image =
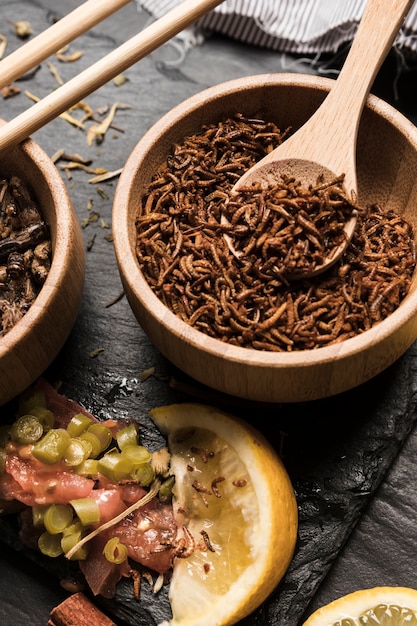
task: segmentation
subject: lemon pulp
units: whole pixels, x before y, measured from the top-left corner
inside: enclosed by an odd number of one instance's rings
[[[177,517],[187,524],[195,539],[199,539],[199,544],[207,543],[205,549],[195,550],[192,556],[182,561],[181,565],[190,579],[196,576],[203,580],[209,580],[212,593],[216,595],[226,593],[230,582],[237,579],[241,574],[254,560],[250,535],[254,526],[258,523],[256,508],[247,507],[247,503],[256,502],[256,494],[245,467],[238,457],[227,443],[206,430],[200,429],[192,433],[188,432],[190,447],[184,448],[182,442],[174,452],[173,470],[176,476],[177,484],[174,488],[177,504],[176,511]],[[210,451],[207,460],[205,454],[205,450]],[[182,439],[184,431],[178,433]]]

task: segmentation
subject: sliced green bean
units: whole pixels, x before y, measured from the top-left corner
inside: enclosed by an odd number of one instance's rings
[[[79,439],[86,442],[91,445],[91,451],[89,455],[90,458],[97,458],[100,454],[102,450],[101,447],[101,442],[94,432],[86,431],[79,435]]]
[[[43,427],[44,431],[45,432],[49,430],[54,427],[55,418],[54,414],[50,410],[45,407],[41,406],[35,406],[27,413],[34,416],[38,418]]]
[[[122,450],[129,445],[138,445],[138,435],[137,424],[133,423],[119,430],[116,434],[116,438],[119,449]]]
[[[76,474],[94,479],[97,479],[99,474],[98,467],[98,461],[95,459],[86,458],[80,465],[76,466],[73,470]]]
[[[154,471],[152,467],[149,463],[144,463],[146,464],[141,464],[135,467],[131,474],[132,479],[138,482],[142,486],[149,486],[154,478]]]
[[[94,434],[100,442],[100,452],[107,450],[111,443],[113,438],[111,430],[107,427],[99,423],[95,423],[97,424],[93,424],[89,427],[87,432]]]
[[[67,426],[67,430],[71,437],[77,437],[84,433],[92,423],[92,419],[82,413],[80,413],[73,416]]]
[[[66,554],[83,538],[85,531],[79,523],[74,523],[66,529],[64,531],[61,538],[61,547],[64,554]],[[88,555],[88,545],[83,545],[72,555],[71,560],[85,560]]]
[[[132,461],[135,466],[145,463],[149,463],[151,459],[151,454],[147,448],[143,446],[135,444],[129,444],[122,449],[122,455],[128,458]]]
[[[46,530],[52,535],[62,533],[65,528],[71,524],[73,517],[73,511],[68,505],[62,504],[51,504],[44,513],[43,522]]]
[[[57,557],[63,554],[63,551],[61,545],[61,535],[57,534],[53,535],[46,531],[38,538],[38,546],[41,552],[47,556],[52,557]]]
[[[60,429],[51,429],[34,445],[32,453],[35,458],[44,463],[50,465],[59,462],[64,456],[67,448],[71,441],[71,438],[67,430],[58,428]]]
[[[126,546],[122,543],[118,537],[114,537],[108,540],[103,550],[103,554],[108,561],[113,564],[120,564],[124,562],[127,558],[128,554]]]
[[[131,478],[131,473],[134,468],[133,463],[127,458],[122,456],[120,453],[112,452],[113,453],[108,453],[98,460],[98,471],[109,479],[114,482]]]
[[[172,490],[175,483],[175,477],[170,475],[161,485],[158,493],[159,499],[162,503],[170,503],[172,499]]]
[[[17,444],[21,444],[25,445],[29,444],[33,444],[40,440],[44,433],[43,426],[38,418],[32,415],[23,415],[16,420],[13,424],[10,432],[12,440]]]
[[[73,467],[80,465],[83,461],[89,458],[92,449],[91,445],[87,445],[87,442],[82,441],[80,438],[72,438],[65,452],[63,459],[66,464]]]
[[[80,499],[71,500],[70,503],[74,509],[76,514],[80,521],[83,526],[88,526],[96,524],[100,521],[100,512],[99,507],[96,501],[92,498],[78,498]]]

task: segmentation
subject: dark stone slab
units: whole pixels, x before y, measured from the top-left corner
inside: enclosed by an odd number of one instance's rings
[[[390,539],[385,546],[393,555],[395,526],[411,524],[411,510],[408,506],[388,507],[389,502],[401,502],[404,477],[415,469],[411,460],[401,469],[402,480],[388,482],[381,499],[372,500],[416,422],[417,349],[415,345],[393,366],[365,385],[335,398],[297,405],[267,405],[253,404],[216,394],[182,375],[161,357],[139,327],[124,297],[118,298],[122,288],[109,235],[112,202],[116,181],[96,186],[89,183],[90,174],[75,170],[66,183],[81,223],[87,252],[86,285],[79,317],[64,348],[45,376],[52,382],[62,381],[62,392],[81,403],[101,418],[131,415],[140,422],[144,445],[155,446],[163,441],[146,416],[152,407],[178,400],[195,399],[218,406],[247,419],[268,435],[282,455],[295,487],[301,517],[296,555],[280,587],[256,613],[242,622],[242,626],[297,626],[306,611],[351,587],[376,579],[372,565],[377,562],[378,545],[372,543],[373,550],[363,553],[363,545],[377,530],[380,506],[385,512]],[[104,167],[110,171],[122,167],[134,145],[151,124],[174,105],[207,86],[243,75],[285,70],[312,71],[311,66],[214,36],[192,51],[178,64],[178,50],[169,44],[126,72],[127,82],[119,88],[110,82],[87,99],[92,109],[120,101],[132,107],[117,110],[114,128],[100,145],[87,146],[85,134],[58,119],[36,133],[35,138],[51,156],[60,149],[92,158],[94,167]],[[21,549],[14,520],[2,519],[0,523],[0,623],[4,626],[22,626],[27,623],[46,624],[48,612],[66,596],[59,585],[63,564]],[[82,36],[70,48],[85,51],[77,65],[55,63],[66,80],[126,40],[147,22],[147,15],[138,15],[133,3],[101,26]],[[166,590],[156,596],[143,585],[141,604],[132,600],[130,583],[123,583],[114,601],[101,603],[119,623],[152,626],[170,614]],[[0,4],[0,31],[8,36],[10,49],[20,44],[11,33],[10,22],[28,18],[37,33],[51,21],[79,4],[76,0],[7,1]],[[56,86],[44,63],[38,71],[18,84],[41,98]],[[23,94],[0,103],[0,117],[7,119],[26,109],[31,104]],[[403,569],[402,584],[417,584],[411,563]],[[90,201],[100,220],[84,226]],[[382,86],[389,100],[393,65],[387,64],[388,80]],[[155,374],[141,383],[141,373],[148,368],[155,368]],[[362,515],[365,522],[358,535],[351,532]],[[416,110],[406,101],[403,109],[411,118]],[[405,497],[417,504],[417,494],[408,490]],[[1,409],[1,421],[8,420],[7,409]],[[340,571],[346,584],[341,584],[336,572]],[[374,507],[366,516],[370,501]]]

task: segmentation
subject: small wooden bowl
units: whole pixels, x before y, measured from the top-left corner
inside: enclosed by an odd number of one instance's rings
[[[156,123],[139,142],[128,159],[116,191],[113,213],[113,233],[116,254],[122,281],[130,305],[140,324],[158,350],[180,369],[195,379],[219,391],[246,399],[268,402],[298,402],[326,397],[352,388],[372,378],[400,357],[417,337],[417,276],[413,281],[410,292],[397,310],[382,322],[368,331],[338,344],[313,350],[282,353],[271,353],[236,347],[211,338],[189,326],[163,305],[150,288],[140,270],[135,255],[135,217],[139,210],[143,191],[155,170],[166,158],[173,144],[200,130],[204,124],[215,123],[225,116],[240,112],[252,116],[261,112],[265,119],[273,119],[282,130],[290,126],[295,130],[305,122],[320,104],[333,84],[333,80],[308,75],[276,74],[250,77],[234,80],[208,89],[190,98],[172,110]],[[363,205],[374,203],[401,212],[417,228],[417,129],[403,115],[378,98],[371,96],[364,111],[359,130],[357,166],[358,170],[359,202]]]
[[[57,355],[71,331],[77,315],[82,296],[84,281],[84,249],[80,226],[60,173],[46,154],[33,140],[29,139],[1,156],[0,167],[0,177],[9,178],[16,175],[23,181],[36,201],[45,221],[49,225],[52,244],[52,264],[47,278],[36,299],[22,319],[7,333],[0,340],[0,405],[14,398],[34,382],[46,369]]]

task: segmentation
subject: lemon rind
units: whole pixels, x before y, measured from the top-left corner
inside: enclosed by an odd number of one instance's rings
[[[373,608],[381,604],[394,604],[417,612],[417,590],[406,587],[381,586],[367,589],[358,590],[341,597],[318,609],[304,622],[303,626],[329,626],[343,619],[357,619],[360,615]]]

